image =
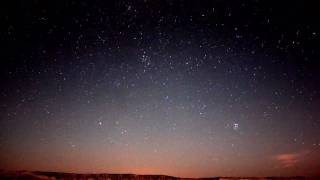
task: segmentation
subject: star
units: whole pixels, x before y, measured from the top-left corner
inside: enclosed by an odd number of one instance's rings
[[[238,123],[234,123],[233,126],[233,130],[236,131],[239,129],[239,124]]]

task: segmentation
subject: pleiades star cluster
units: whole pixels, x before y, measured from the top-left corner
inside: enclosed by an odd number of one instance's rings
[[[0,88],[0,169],[50,171],[86,173],[116,173],[161,174],[185,177],[232,176],[318,176],[320,172],[320,33],[319,22],[320,14],[316,1],[268,1],[258,0],[236,1],[175,1],[171,0],[113,1],[45,1],[32,0],[2,2],[0,15],[1,19]]]

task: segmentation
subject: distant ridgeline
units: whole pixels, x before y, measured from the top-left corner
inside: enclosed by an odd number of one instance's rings
[[[124,180],[236,180],[240,179],[244,180],[248,180],[252,179],[257,180],[292,180],[309,179],[315,180],[318,178],[300,177],[221,177],[199,178],[182,178],[170,176],[162,175],[147,175],[125,174],[80,174],[74,173],[52,172],[30,171],[8,171],[0,170],[0,179],[5,180],[9,180],[13,179],[20,180],[53,180],[57,179],[70,180]]]

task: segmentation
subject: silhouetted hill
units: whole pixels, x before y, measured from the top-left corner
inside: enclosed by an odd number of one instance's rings
[[[147,175],[125,174],[108,174],[104,173],[100,174],[85,174],[71,173],[55,172],[27,171],[8,171],[0,170],[0,179],[5,180],[13,180],[11,179],[20,180],[53,180],[57,179],[66,180],[240,180],[238,179],[247,180],[252,180],[250,179],[259,180],[305,180],[303,179],[314,180],[318,179],[320,178],[300,177],[222,177],[200,178],[184,178],[162,175]]]

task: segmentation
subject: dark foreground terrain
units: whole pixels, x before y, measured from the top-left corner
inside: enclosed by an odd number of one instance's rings
[[[8,171],[0,170],[0,179],[3,180],[9,179],[24,180],[44,180],[55,179],[74,180],[78,179],[85,180],[178,180],[182,179],[187,180],[221,180],[219,179],[226,180],[247,179],[247,180],[251,179],[260,180],[268,179],[273,180],[294,180],[307,179],[311,179],[315,180],[320,178],[302,177],[245,177],[219,177],[197,178],[184,178],[162,175],[147,175],[125,174],[79,174],[73,173],[51,172],[29,171]]]

